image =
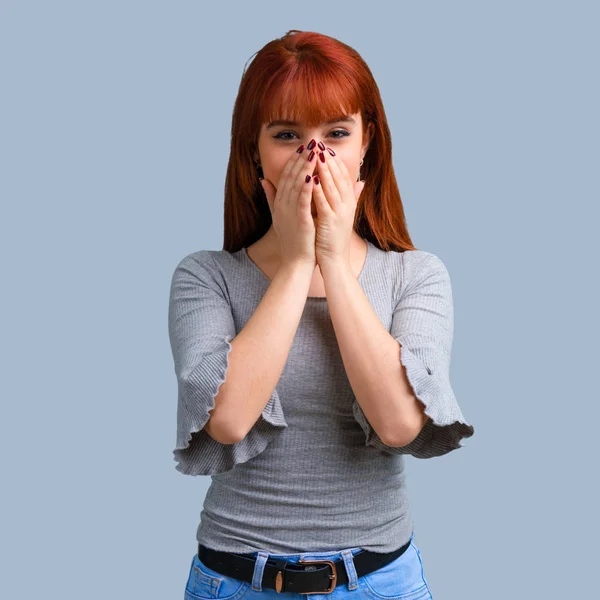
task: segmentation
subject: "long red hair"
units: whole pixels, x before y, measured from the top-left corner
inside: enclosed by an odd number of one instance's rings
[[[230,154],[225,183],[224,228],[223,250],[235,252],[254,243],[266,233],[272,222],[270,210],[258,176],[253,156],[257,151],[261,125],[280,118],[303,120],[310,126],[316,126],[334,116],[361,112],[364,133],[372,122],[373,134],[361,168],[361,178],[366,181],[357,205],[354,228],[358,235],[384,250],[415,250],[407,230],[404,211],[393,168],[391,137],[378,87],[368,66],[353,48],[331,37],[315,32],[289,30],[285,35],[270,42],[257,52],[254,59],[244,72],[233,110]]]

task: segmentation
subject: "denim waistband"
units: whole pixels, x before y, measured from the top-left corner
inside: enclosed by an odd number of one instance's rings
[[[292,563],[297,563],[301,560],[326,560],[337,561],[341,559],[348,574],[348,589],[352,590],[358,588],[358,578],[353,561],[353,556],[364,550],[363,546],[343,548],[339,550],[314,552],[310,551],[297,553],[283,554],[271,553],[265,550],[261,550],[242,554],[256,559],[256,562],[252,584],[252,589],[260,591],[262,588],[262,577],[265,566],[268,560],[273,559],[282,560]],[[414,531],[409,538],[412,543]]]

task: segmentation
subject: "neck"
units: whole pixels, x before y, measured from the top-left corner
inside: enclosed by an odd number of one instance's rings
[[[272,225],[259,241],[263,252],[274,260],[279,259],[280,247],[277,235]],[[351,234],[351,251],[362,253],[367,242],[362,238],[353,230]]]

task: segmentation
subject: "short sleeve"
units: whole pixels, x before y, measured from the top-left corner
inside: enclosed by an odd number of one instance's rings
[[[461,440],[474,435],[474,427],[465,420],[451,386],[449,374],[454,323],[452,291],[449,274],[442,260],[433,253],[417,250],[401,252],[403,277],[393,312],[390,333],[401,345],[400,359],[414,394],[424,405],[425,413],[430,417],[419,434],[410,444],[400,447],[385,444],[370,425],[357,401],[353,405],[354,416],[364,430],[367,444],[393,454],[410,454],[417,458],[429,458],[444,455],[455,449],[462,447]]]
[[[222,444],[213,439],[203,428],[209,419],[219,389],[226,379],[231,343],[236,334],[234,320],[223,277],[209,251],[203,250],[187,256],[178,264],[172,277],[168,313],[168,329],[176,376],[178,393],[176,446],[173,451],[177,471],[187,475],[210,475],[232,469],[236,464],[246,462],[264,450],[272,439],[283,429],[287,427],[277,390],[273,392],[259,419],[243,440],[233,444]]]

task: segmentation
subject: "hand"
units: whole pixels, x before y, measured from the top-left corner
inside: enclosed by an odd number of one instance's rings
[[[311,213],[311,201],[314,182],[311,176],[315,166],[316,154],[311,161],[306,160],[310,153],[305,150],[300,153],[293,153],[288,160],[281,173],[277,189],[266,177],[261,182],[267,198],[272,217],[273,225],[281,246],[281,265],[289,263],[301,263],[314,271],[316,266],[315,239],[316,234],[315,223]]]
[[[351,235],[353,230],[357,203],[365,183],[364,181],[354,181],[348,171],[344,161],[331,155],[328,148],[324,151],[319,153],[317,162],[319,183],[314,185],[312,194],[317,212],[315,251],[317,264],[322,265],[326,262],[335,262],[344,261],[350,264],[350,251]]]

